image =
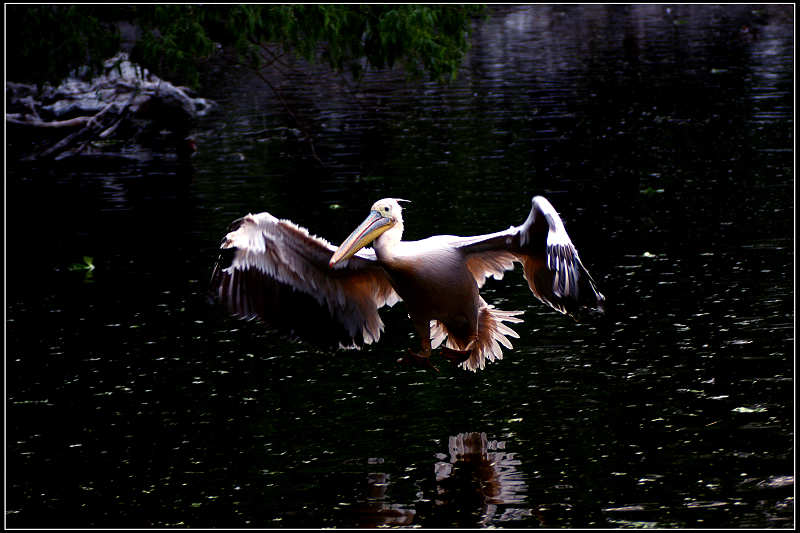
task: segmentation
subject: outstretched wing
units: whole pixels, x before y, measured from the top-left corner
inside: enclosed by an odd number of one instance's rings
[[[488,277],[502,279],[504,272],[513,268],[516,261],[522,263],[525,277],[534,295],[557,311],[572,315],[581,307],[601,307],[605,298],[597,289],[595,282],[580,260],[578,253],[570,239],[558,214],[548,200],[536,195],[532,200],[532,206],[529,216],[522,225],[496,233],[472,237],[452,237],[450,243],[465,255],[467,266],[481,287]]]
[[[377,309],[385,305],[391,306],[401,300],[392,287],[384,270],[377,262],[372,249],[364,249],[332,269],[327,265],[336,248],[323,239],[309,235],[307,230],[287,220],[280,220],[265,212],[254,215],[250,214],[236,221],[222,242],[221,249],[233,251],[233,257],[227,267],[221,254],[212,276],[212,290],[231,312],[246,318],[258,317],[270,322],[286,322],[290,305],[298,311],[298,301],[302,302],[298,312],[293,314],[294,325],[307,327],[298,329],[313,329],[316,325],[309,323],[299,325],[296,321],[311,322],[317,318],[318,309],[314,309],[314,300],[328,311],[330,316],[343,327],[352,340],[358,340],[359,335],[367,344],[378,340],[384,326]]]

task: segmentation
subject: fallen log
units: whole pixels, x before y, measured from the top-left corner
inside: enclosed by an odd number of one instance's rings
[[[6,119],[9,123],[33,127],[50,128],[69,128],[83,125],[94,118],[93,116],[88,116],[78,117],[71,119],[59,121],[44,121],[38,118],[31,117],[26,115],[14,114],[7,114]]]
[[[90,80],[73,77],[66,79],[57,87],[45,86],[40,89],[36,86],[6,82],[7,106],[6,121],[8,126],[18,127],[9,136],[24,130],[35,142],[23,159],[34,160],[39,159],[58,160],[81,154],[96,141],[98,145],[109,146],[108,140],[113,139],[132,145],[147,143],[147,136],[168,136],[179,153],[185,153],[181,144],[189,134],[194,121],[208,112],[215,104],[210,100],[189,96],[187,91],[155,76],[141,67],[130,62],[123,52],[105,62],[104,73]],[[49,139],[53,133],[65,130],[75,130],[53,142]],[[131,153],[130,145],[125,151]]]

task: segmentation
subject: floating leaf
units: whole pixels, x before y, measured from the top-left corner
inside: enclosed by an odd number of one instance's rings
[[[765,407],[755,406],[757,407],[737,407],[731,410],[734,412],[743,413],[760,413],[768,411]]]
[[[646,189],[640,190],[640,193],[647,196],[651,196],[664,193],[664,189],[662,188],[656,189],[652,187],[647,187]]]
[[[90,256],[83,256],[83,263],[75,263],[67,268],[71,271],[92,271],[96,268],[93,263],[93,258]]]

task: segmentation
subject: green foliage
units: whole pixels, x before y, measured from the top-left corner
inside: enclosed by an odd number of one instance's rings
[[[218,43],[235,47],[243,63],[256,68],[274,64],[282,54],[292,53],[311,61],[325,62],[334,70],[360,76],[366,66],[381,68],[399,65],[412,77],[427,73],[432,79],[451,79],[455,77],[468,46],[471,18],[482,13],[483,7],[474,5],[422,5],[400,4],[344,5],[270,4],[248,5],[221,4],[205,5],[11,5],[7,7],[8,50],[7,77],[15,81],[57,81],[78,66],[87,65],[93,69],[118,50],[120,39],[117,22],[128,21],[140,30],[130,58],[160,76],[196,85],[198,63],[212,55]]]
[[[196,65],[197,60],[207,57],[213,53],[215,47],[202,24],[203,7],[188,5],[152,5],[150,6],[137,6],[137,15],[136,22],[143,30],[142,37],[137,42],[131,54],[131,60],[146,67],[151,71],[177,79],[191,85],[197,85],[198,75]]]

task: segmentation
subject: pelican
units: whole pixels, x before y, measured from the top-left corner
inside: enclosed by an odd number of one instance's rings
[[[250,214],[234,222],[220,248],[234,253],[230,264],[225,268],[221,254],[212,277],[212,290],[232,313],[246,318],[272,317],[281,309],[271,309],[275,287],[290,287],[315,299],[341,325],[355,344],[377,342],[385,326],[377,310],[403,301],[422,346],[418,352],[410,350],[400,361],[437,370],[430,362],[431,351],[441,346],[442,356],[469,371],[483,369],[487,362],[503,359],[500,345],[512,349],[510,338],[520,337],[507,323],[520,323],[522,311],[503,311],[488,304],[478,293],[488,277],[499,279],[519,261],[533,296],[557,311],[577,319],[581,310],[601,310],[605,299],[582,262],[556,210],[545,197],[534,196],[529,215],[522,225],[494,233],[469,237],[439,235],[416,241],[402,241],[404,226],[401,199],[387,198],[375,202],[365,220],[337,247],[287,220],[280,220],[266,212]]]

